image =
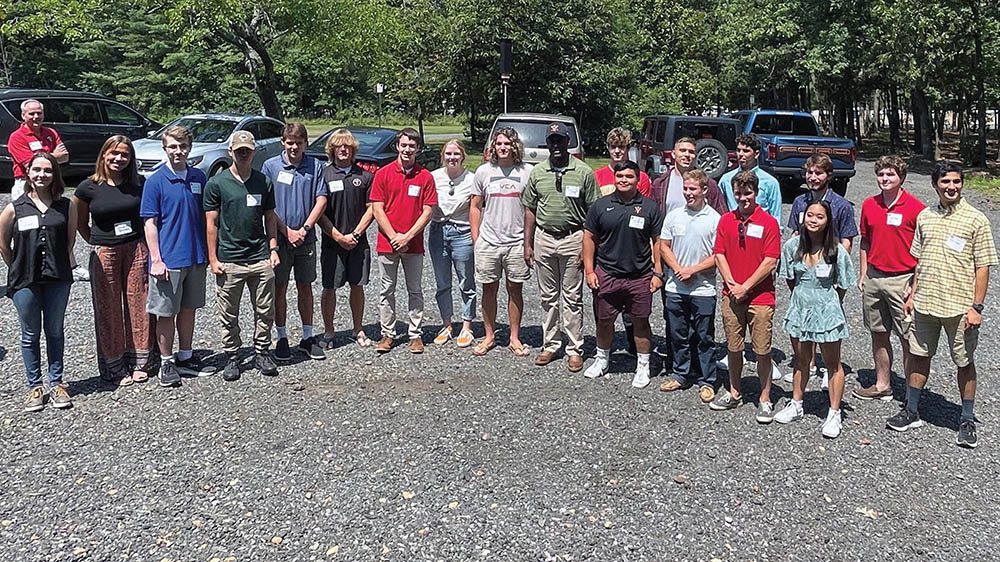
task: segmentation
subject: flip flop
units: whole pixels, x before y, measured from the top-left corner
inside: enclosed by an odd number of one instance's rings
[[[372,341],[371,340],[364,331],[359,331],[353,339],[360,347],[368,347],[372,345]]]
[[[334,345],[335,337],[330,337],[323,335],[318,338],[317,343],[320,348],[324,350],[330,350],[334,349]]]
[[[495,342],[488,344],[484,342],[481,342],[473,348],[472,353],[475,356],[481,357],[486,355],[491,350],[497,346]]]
[[[132,373],[131,377],[134,383],[143,383],[149,380],[149,376],[147,372],[139,370],[137,370]]]
[[[118,380],[118,386],[121,387],[131,386],[135,382],[132,375],[126,375]]]
[[[526,357],[530,355],[531,351],[523,344],[509,344],[508,348],[514,356],[519,357]]]

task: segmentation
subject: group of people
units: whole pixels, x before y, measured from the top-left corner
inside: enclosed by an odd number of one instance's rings
[[[852,204],[832,190],[833,166],[827,155],[813,154],[803,166],[807,192],[793,201],[783,244],[779,183],[757,165],[761,144],[752,134],[737,138],[738,167],[716,182],[695,166],[696,138],[677,140],[672,167],[653,181],[627,157],[631,134],[618,127],[607,135],[610,164],[597,170],[569,155],[567,126],[552,122],[547,131],[548,159],[534,166],[523,161],[524,147],[515,129],[500,128],[488,142],[485,161],[472,173],[465,168],[466,148],[456,139],[441,148],[441,167],[432,173],[415,160],[423,140],[412,128],[397,132],[397,159],[372,174],[355,163],[359,143],[346,128],[333,132],[326,143],[327,164],[304,153],[308,138],[304,125],[289,122],[282,132],[283,152],[253,170],[255,140],[249,131],[236,131],[230,140],[231,167],[210,178],[187,162],[193,135],[182,126],[169,127],[161,137],[167,161],[142,183],[129,139],[113,135],[102,146],[94,174],[65,199],[58,148],[41,144],[13,162],[25,189],[0,215],[0,252],[8,267],[8,288],[21,322],[21,348],[29,388],[25,411],[72,405],[63,378],[63,329],[76,233],[94,247],[89,260],[100,377],[124,386],[157,377],[161,386],[179,386],[182,374],[199,377],[216,371],[192,352],[195,313],[206,304],[207,270],[214,274],[226,382],[241,378],[239,312],[245,287],[253,307],[255,365],[262,375],[277,375],[277,362],[291,359],[286,296],[294,276],[301,330],[297,351],[319,361],[335,346],[336,290],[348,284],[354,344],[388,354],[397,343],[396,287],[402,268],[407,297],[408,350],[422,354],[424,230],[433,268],[441,327],[432,342],[467,347],[478,357],[497,347],[498,298],[502,278],[508,297],[508,351],[519,358],[532,354],[521,338],[524,284],[535,271],[543,314],[543,345],[533,362],[542,367],[565,355],[567,369],[593,379],[607,374],[616,318],[622,314],[629,348],[637,360],[631,385],[641,389],[650,383],[652,295],[660,293],[666,327],[664,392],[696,387],[699,398],[713,410],[733,410],[746,401],[742,381],[747,333],[761,383],[754,417],[760,423],[800,421],[808,378],[823,369],[830,402],[821,434],[832,439],[841,434],[845,378],[840,356],[848,331],[842,298],[854,286],[862,291],[864,325],[870,329],[876,384],[852,392],[860,400],[891,400],[892,332],[900,339],[907,384],[904,406],[886,425],[901,432],[919,426],[919,400],[943,327],[957,372],[962,409],[957,441],[962,446],[976,446],[974,357],[990,270],[998,262],[989,221],[962,197],[963,171],[953,163],[939,162],[931,177],[939,199],[927,206],[903,188],[908,166],[899,156],[882,156],[875,165],[879,191],[862,203],[859,229]],[[772,338],[778,278],[785,280],[791,295],[783,322],[794,355],[791,398],[779,411],[772,397]],[[374,342],[364,330],[364,287],[369,281],[372,255],[366,232],[377,222],[380,337]],[[583,284],[592,289],[597,340],[596,357],[583,369]],[[728,384],[719,385],[714,316],[720,307],[727,348]],[[313,288],[319,258],[323,333],[314,330]],[[472,323],[477,313],[477,282],[481,287],[484,335],[477,343]],[[45,330],[49,380],[43,385],[39,346]],[[461,323],[456,324],[452,285],[459,287]],[[850,255],[860,233],[860,268]],[[21,135],[39,134],[26,119]]]

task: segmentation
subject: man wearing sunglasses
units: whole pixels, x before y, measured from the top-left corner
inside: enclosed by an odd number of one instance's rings
[[[741,382],[746,333],[749,327],[753,349],[757,359],[757,370],[761,388],[755,419],[760,423],[770,423],[774,416],[774,407],[770,397],[772,365],[771,357],[772,327],[775,305],[775,290],[773,274],[781,252],[780,228],[777,220],[756,203],[760,183],[754,171],[746,170],[735,175],[732,184],[737,205],[735,210],[722,216],[719,222],[714,249],[717,268],[724,282],[722,305],[723,326],[728,344],[728,359],[730,388],[717,394],[710,404],[712,410],[727,410],[737,408],[742,401]]]
[[[529,266],[534,263],[545,318],[543,328],[543,349],[535,360],[535,365],[542,366],[551,363],[562,346],[559,321],[569,341],[566,350],[568,371],[579,372],[583,367],[582,351],[583,339],[582,326],[583,292],[582,258],[583,226],[588,209],[597,200],[598,188],[593,171],[583,161],[569,157],[569,131],[564,123],[554,122],[549,125],[546,142],[550,157],[533,168],[520,198],[525,210],[524,259]]]

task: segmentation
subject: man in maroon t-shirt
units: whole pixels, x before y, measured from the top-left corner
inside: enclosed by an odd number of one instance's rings
[[[872,386],[854,389],[852,394],[862,400],[890,401],[893,396],[891,387],[892,353],[890,330],[899,338],[903,356],[903,372],[909,374],[909,345],[907,335],[911,324],[905,320],[904,304],[911,291],[917,260],[910,252],[918,215],[926,206],[902,187],[907,171],[907,163],[897,155],[882,156],[876,163],[875,171],[880,192],[866,199],[862,204],[860,225],[861,242],[859,288],[862,292],[863,314],[864,323],[871,333],[873,357],[877,381]]]
[[[380,269],[381,281],[379,308],[382,337],[375,348],[378,353],[386,353],[392,348],[395,339],[396,311],[395,293],[399,268],[402,264],[408,297],[409,337],[409,350],[413,353],[422,353],[424,349],[421,331],[423,311],[423,298],[421,281],[423,261],[423,230],[430,219],[433,207],[438,203],[435,182],[430,172],[415,161],[422,142],[418,132],[411,128],[404,128],[396,134],[397,159],[376,172],[370,193],[373,215],[379,226],[376,250]]]
[[[770,396],[772,373],[771,347],[773,318],[775,309],[775,290],[773,273],[781,253],[780,227],[775,219],[755,202],[759,188],[758,179],[754,171],[742,171],[733,178],[733,186],[737,209],[722,215],[718,227],[714,249],[717,268],[724,282],[722,305],[723,324],[728,345],[728,358],[730,389],[719,393],[709,406],[714,410],[726,410],[738,407],[742,399],[741,384],[746,331],[750,329],[752,347],[757,359],[757,371],[761,387],[756,416],[758,423],[770,423],[774,416],[774,408]]]
[[[23,193],[24,183],[26,179],[26,166],[35,154],[39,152],[50,152],[59,163],[69,162],[69,154],[58,134],[54,129],[43,126],[44,116],[44,107],[38,100],[28,99],[20,104],[22,122],[21,126],[10,134],[7,145],[8,151],[12,158],[12,168],[14,183],[11,194],[12,201]]]

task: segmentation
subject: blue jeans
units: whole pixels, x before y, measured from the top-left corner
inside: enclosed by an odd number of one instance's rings
[[[13,295],[12,300],[18,314],[21,330],[21,338],[20,347],[29,387],[33,388],[42,384],[40,343],[41,333],[44,329],[48,364],[48,380],[50,387],[62,383],[64,348],[64,320],[71,286],[71,282],[39,283],[17,291]]]
[[[669,332],[673,357],[673,378],[685,385],[693,384],[714,386],[716,382],[716,364],[714,358],[715,343],[714,338],[714,323],[716,300],[714,296],[695,296],[672,293],[666,293],[666,313],[669,317]],[[693,380],[693,350],[697,351],[701,374],[697,381]]]
[[[475,263],[470,226],[446,222],[431,222],[428,242],[437,288],[435,296],[440,313],[444,319],[453,318],[454,308],[452,297],[452,279],[451,272],[453,267],[457,278],[462,299],[462,321],[471,321],[475,318],[476,306]]]

